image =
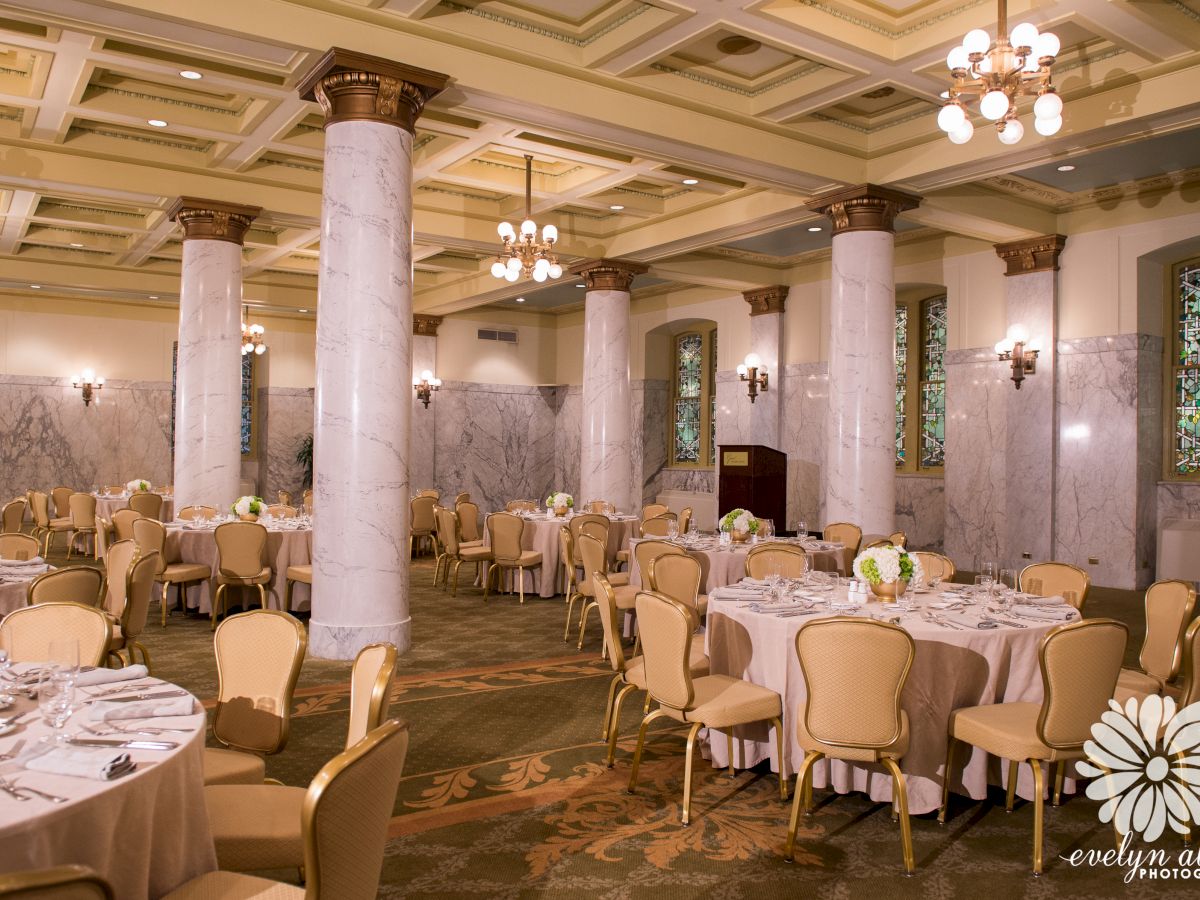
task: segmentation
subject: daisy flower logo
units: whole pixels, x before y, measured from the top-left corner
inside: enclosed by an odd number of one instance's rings
[[[1091,729],[1092,738],[1083,745],[1089,761],[1076,764],[1079,773],[1094,780],[1087,786],[1087,797],[1104,802],[1098,815],[1105,824],[1114,820],[1121,834],[1137,833],[1152,843],[1168,827],[1183,835],[1194,825],[1200,825],[1200,702],[1176,712],[1176,702],[1170,697],[1149,696],[1140,702],[1132,698],[1123,706],[1110,699],[1110,708]]]

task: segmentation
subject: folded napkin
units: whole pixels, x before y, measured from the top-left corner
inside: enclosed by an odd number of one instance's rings
[[[194,702],[192,696],[183,696],[141,701],[118,702],[100,700],[91,705],[90,717],[92,721],[111,721],[121,719],[136,719],[163,716],[184,716],[192,714]]]
[[[1032,619],[1039,619],[1047,621],[1065,621],[1076,617],[1074,607],[1064,606],[1052,608],[1032,606],[1022,607],[1020,612],[1021,616]]]
[[[755,586],[766,587],[772,583],[764,579],[758,579],[747,577],[742,579],[742,581],[738,583],[743,586]]]
[[[1018,605],[1023,605],[1046,607],[1060,606],[1066,602],[1062,596],[1049,596],[1045,597],[1032,594],[1017,594],[1015,600]]]
[[[811,608],[808,603],[800,603],[793,602],[789,603],[769,604],[751,604],[748,608],[753,612],[766,614],[807,610]]]
[[[97,668],[90,671],[82,672],[77,676],[76,685],[83,687],[143,678],[147,676],[148,672],[147,668],[143,665],[138,664],[115,670],[111,669]]]
[[[979,621],[972,620],[963,618],[959,616],[946,615],[939,618],[947,622],[969,629],[978,629],[981,627]]]
[[[955,600],[946,600],[929,603],[928,606],[932,608],[944,610],[958,607],[962,605],[962,600]]]
[[[761,599],[765,592],[762,590],[754,590],[749,588],[727,587],[717,589],[721,597],[744,599],[742,598],[757,599]]]
[[[26,769],[54,774],[88,778],[101,781],[115,779],[133,770],[134,765],[128,753],[108,750],[73,749],[56,747],[43,754],[26,760],[24,764]]]
[[[46,566],[45,560],[40,556],[33,557],[35,558],[22,560],[14,559],[0,558],[0,568],[20,568],[32,566]]]

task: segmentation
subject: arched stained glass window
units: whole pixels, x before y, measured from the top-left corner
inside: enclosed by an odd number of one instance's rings
[[[1173,423],[1172,436],[1169,446],[1169,473],[1173,478],[1200,479],[1200,258],[1176,266],[1173,271],[1171,305],[1172,322],[1168,365],[1169,391],[1174,406],[1171,416]]]
[[[716,328],[681,333],[675,337],[672,382],[672,418],[669,438],[670,464],[674,466],[711,466],[715,457],[715,422]]]
[[[945,295],[919,301],[909,300],[897,302],[895,324],[896,464],[898,472],[939,471],[944,465],[945,425],[945,380],[944,357],[947,340],[947,301]]]

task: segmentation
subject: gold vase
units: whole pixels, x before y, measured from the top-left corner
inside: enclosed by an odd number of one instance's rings
[[[730,531],[731,542],[736,543],[747,543],[750,538],[750,532],[747,530],[735,530]]]
[[[561,517],[565,517],[568,512],[568,507],[564,505],[554,507],[554,512],[556,516]]]
[[[252,522],[256,522],[259,518],[257,514],[249,513],[239,515],[239,519],[242,521]]]
[[[899,597],[903,596],[907,590],[908,582],[906,579],[901,579],[891,582],[882,582],[878,584],[870,584],[871,590],[876,597],[883,603],[895,603]]]

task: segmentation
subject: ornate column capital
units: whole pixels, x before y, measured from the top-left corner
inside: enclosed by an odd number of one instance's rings
[[[870,184],[864,184],[831,192],[818,196],[806,204],[807,208],[827,216],[832,221],[832,235],[858,231],[885,231],[894,234],[894,220],[899,213],[916,208],[922,200],[919,196]]]
[[[325,53],[302,79],[297,89],[301,99],[319,103],[325,115],[325,126],[343,121],[370,121],[394,125],[412,133],[425,104],[444,89],[448,80],[447,75],[335,47]]]
[[[183,240],[203,239],[223,241],[243,245],[246,232],[252,222],[262,211],[260,207],[254,207],[220,201],[200,199],[189,197],[179,197],[168,210],[169,220],[179,222],[183,227],[184,233]]]
[[[582,276],[585,282],[587,291],[599,291],[604,290],[629,292],[634,278],[648,271],[649,266],[617,259],[600,258],[579,263],[569,269],[570,273]]]
[[[413,336],[429,336],[436,337],[438,328],[444,317],[421,314],[413,314]]]
[[[1065,245],[1066,236],[1058,234],[1040,236],[1013,242],[994,244],[997,254],[1006,264],[1005,277],[1044,271],[1057,271],[1059,267],[1059,257]]]
[[[750,306],[750,316],[755,316],[771,314],[782,314],[785,310],[785,303],[790,288],[786,285],[774,285],[742,292],[744,299]]]

